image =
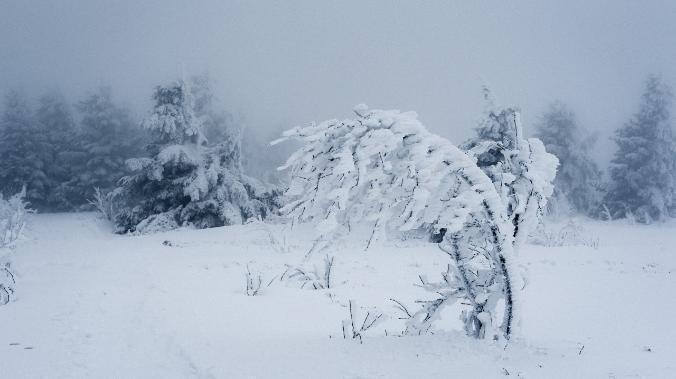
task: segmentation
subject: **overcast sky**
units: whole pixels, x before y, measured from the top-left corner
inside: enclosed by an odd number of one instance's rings
[[[676,1],[623,1],[619,0],[555,1],[302,1],[56,0],[50,1],[0,0],[0,91],[17,86],[33,94],[57,86],[74,99],[101,83],[112,85],[118,98],[142,112],[148,105],[152,87],[187,74],[209,71],[219,84],[219,91],[230,109],[243,115],[249,127],[266,130],[348,115],[355,104],[363,102],[373,107],[416,110],[427,127],[458,142],[469,135],[481,108],[481,83],[490,83],[502,103],[520,105],[527,129],[552,100],[559,99],[573,106],[585,128],[607,134],[635,111],[644,78],[650,73],[660,73],[670,84],[676,84]]]

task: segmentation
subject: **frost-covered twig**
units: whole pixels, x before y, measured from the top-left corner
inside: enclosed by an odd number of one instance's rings
[[[405,317],[401,317],[398,319],[405,320],[410,319],[414,316],[412,314],[404,304],[397,300],[392,298],[389,300],[395,303],[395,307],[404,313]]]
[[[324,262],[325,263],[324,272],[324,278],[325,288],[329,289],[330,287],[331,289],[331,278],[332,270],[334,262],[334,257],[332,256],[330,257],[327,255]]]
[[[257,274],[252,273],[248,265],[247,264],[247,269],[245,277],[246,281],[246,296],[256,296],[260,294],[263,279],[261,273],[255,273]]]
[[[349,319],[343,320],[342,325],[343,339],[358,339],[360,343],[363,343],[363,334],[375,326],[378,322],[382,320],[383,314],[380,312],[374,312],[368,311],[361,322],[359,320],[360,318],[357,314],[356,306],[353,300],[349,300]]]

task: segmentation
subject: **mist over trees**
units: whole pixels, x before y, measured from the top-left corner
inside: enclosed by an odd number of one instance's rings
[[[24,186],[27,190],[26,199],[34,209],[44,212],[67,211],[87,209],[88,200],[93,196],[94,188],[111,189],[124,172],[121,167],[143,137],[127,111],[113,105],[109,89],[102,89],[76,104],[78,114],[74,114],[69,102],[58,91],[51,91],[38,98],[36,110],[29,109],[28,100],[16,91],[11,91],[6,95],[0,127],[0,179],[0,190],[7,196],[17,192]],[[75,119],[80,116],[80,123]]]
[[[129,167],[129,159],[158,159],[162,144],[183,144],[153,132],[148,120],[154,116],[156,123],[169,122],[169,115],[160,116],[158,106],[167,112],[169,104],[159,103],[155,92],[155,108],[144,121],[140,120],[114,96],[110,87],[95,88],[73,102],[54,89],[32,100],[18,91],[6,91],[0,111],[0,192],[9,197],[26,187],[26,200],[39,212],[55,212],[93,209],[90,202],[97,194],[125,191],[129,194],[138,191],[120,185],[120,180],[138,175],[139,166]],[[676,169],[674,143],[670,114],[672,97],[670,87],[657,76],[650,76],[646,83],[639,110],[614,136],[617,151],[610,167],[600,167],[591,155],[599,136],[590,134],[577,118],[574,109],[560,101],[553,102],[533,125],[534,134],[559,161],[552,197],[547,206],[550,214],[561,215],[577,214],[597,218],[631,218],[639,222],[663,220],[674,214],[674,173]],[[243,119],[229,111],[214,89],[215,82],[206,74],[187,79],[191,116],[199,126],[201,142],[190,142],[203,158],[215,162],[213,156],[220,156],[218,165],[234,175],[229,182],[242,186],[238,194],[218,195],[220,207],[226,202],[240,211],[213,213],[210,221],[201,220],[195,224],[210,226],[241,222],[247,218],[262,216],[264,208],[244,202],[255,199],[274,203],[273,186],[284,189],[289,183],[288,174],[277,169],[298,145],[288,144],[269,146],[275,132],[261,133],[247,127]],[[528,157],[510,156],[507,152],[519,144],[530,144],[520,127],[507,132],[505,125],[519,123],[518,110],[497,106],[486,92],[487,107],[476,135],[462,146],[497,183],[512,180],[499,172],[510,167],[522,167],[522,176],[514,181],[526,180]],[[138,219],[129,208],[121,211],[136,221],[124,222],[121,230],[132,230]],[[528,199],[513,199],[514,214],[519,218]],[[194,172],[188,170],[194,179],[212,169],[207,165]],[[195,223],[195,215],[181,220]],[[223,186],[223,176],[212,180]],[[168,171],[179,172],[179,166]],[[139,212],[148,217],[152,212]],[[543,212],[536,204],[537,213]],[[531,145],[531,154],[537,150]]]

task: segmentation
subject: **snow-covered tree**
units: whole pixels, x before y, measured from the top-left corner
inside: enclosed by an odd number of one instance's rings
[[[547,152],[542,142],[536,138],[526,139],[523,135],[519,109],[512,107],[504,107],[497,105],[488,88],[484,87],[484,96],[487,104],[484,116],[476,129],[477,136],[464,143],[462,147],[493,182],[506,208],[508,216],[512,223],[515,243],[520,244],[537,225],[546,208],[547,200],[553,191],[552,182],[556,176],[557,158]]]
[[[94,194],[96,188],[105,192],[112,190],[116,185],[118,180],[129,173],[125,164],[126,159],[140,155],[142,151],[142,145],[145,136],[140,128],[133,121],[129,111],[116,105],[113,101],[110,87],[101,87],[76,105],[81,115],[80,143],[84,156],[82,162],[82,168],[72,184],[77,187],[83,199],[91,199]]]
[[[9,91],[5,98],[3,114],[0,120],[0,192],[8,196],[18,192],[25,186],[27,200],[38,207],[47,204],[49,189],[49,181],[45,172],[47,146],[44,134],[40,133],[31,111],[25,98],[19,93],[15,91]]]
[[[597,214],[600,200],[601,172],[589,153],[595,141],[591,136],[587,135],[578,126],[574,112],[562,102],[554,102],[536,125],[536,136],[544,143],[547,150],[558,158],[560,163],[554,182],[553,206],[561,209],[569,207],[574,212],[587,215]]]
[[[658,76],[652,76],[647,79],[639,110],[621,129],[617,130],[614,139],[618,147],[610,168],[610,176],[611,182],[603,202],[610,211],[612,218],[632,216],[638,221],[648,223],[654,220],[662,220],[674,212],[676,191],[676,152],[669,110],[672,103],[672,91]]]
[[[374,232],[394,233],[419,229],[444,236],[439,245],[449,256],[452,262],[441,283],[424,283],[441,297],[427,303],[408,322],[408,333],[425,332],[439,316],[441,309],[459,300],[465,309],[461,316],[468,334],[478,338],[509,338],[515,321],[515,302],[510,263],[512,252],[513,231],[502,202],[491,180],[467,155],[446,140],[429,132],[418,120],[414,112],[371,110],[362,105],[355,108],[357,119],[331,120],[305,127],[298,127],[285,132],[282,140],[298,138],[304,145],[290,157],[284,167],[291,169],[291,184],[286,194],[292,199],[281,211],[298,222],[313,222],[317,224],[318,240],[315,249],[348,229],[368,228]]]
[[[192,94],[185,82],[180,81],[167,87],[157,87],[154,94],[155,105],[150,115],[143,122],[143,126],[151,133],[151,142],[147,147],[150,158],[129,159],[128,166],[134,173],[122,179],[122,185],[115,192],[115,197],[122,203],[115,217],[118,232],[147,232],[169,229],[184,225],[192,225],[202,228],[242,223],[250,218],[265,217],[272,209],[274,194],[263,184],[245,175],[237,169],[240,165],[231,161],[232,147],[224,144],[209,147],[203,132],[202,120],[195,115]]]

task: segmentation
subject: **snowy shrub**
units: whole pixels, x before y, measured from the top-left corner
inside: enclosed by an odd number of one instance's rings
[[[673,96],[670,88],[657,77],[650,77],[646,82],[646,87],[642,96],[639,110],[625,126],[617,131],[614,139],[618,147],[610,168],[610,176],[611,182],[603,202],[607,207],[612,218],[633,218],[639,222],[646,223],[663,220],[667,217],[676,215],[676,150],[669,112]]]
[[[332,283],[331,278],[334,261],[334,257],[327,255],[324,260],[324,264],[323,271],[318,270],[316,266],[312,270],[288,265],[287,268],[281,276],[279,280],[295,281],[299,283],[301,288],[313,289],[314,290],[331,288]]]
[[[262,223],[269,242],[275,251],[282,254],[286,254],[290,252],[290,248],[287,242],[286,235],[279,235],[273,232],[266,224]]]
[[[291,169],[291,184],[286,194],[291,200],[281,211],[297,222],[316,222],[318,235],[314,250],[320,249],[342,232],[358,228],[371,230],[371,237],[379,232],[394,233],[410,230],[425,230],[439,237],[439,246],[450,256],[452,268],[436,291],[441,296],[435,304],[425,304],[410,321],[410,330],[418,329],[425,330],[438,318],[440,309],[458,300],[469,307],[462,316],[467,334],[479,338],[509,338],[514,321],[515,294],[512,290],[510,258],[513,246],[513,228],[507,217],[506,209],[491,180],[470,157],[448,141],[429,132],[418,120],[414,112],[371,110],[362,105],[355,108],[357,119],[331,120],[287,131],[282,139],[298,139],[305,145],[289,158],[285,166]]]
[[[548,197],[554,192],[552,182],[555,178],[558,161],[554,155],[547,153],[542,142],[536,138],[524,139],[518,108],[497,106],[488,88],[484,87],[484,96],[487,102],[485,114],[476,130],[477,136],[464,143],[462,147],[475,159],[477,164],[493,182],[507,211],[507,215],[512,223],[514,231],[514,243],[521,244],[538,224],[544,214]]]
[[[5,200],[0,193],[0,305],[7,304],[11,299],[14,292],[15,278],[12,272],[9,258],[10,249],[14,247],[15,242],[19,239],[25,226],[26,221],[26,217],[29,212],[27,204],[24,200],[26,193],[25,188],[23,191]]]
[[[15,291],[14,286],[16,283],[14,275],[10,269],[11,267],[9,262],[5,262],[3,263],[0,259],[0,305],[5,305],[10,302]]]
[[[23,191],[5,200],[0,193],[0,249],[11,248],[20,236],[25,226],[26,221],[26,217],[29,212],[27,204],[24,200],[26,193],[25,188]]]
[[[263,287],[263,277],[262,273],[258,272],[252,272],[247,264],[245,276],[246,284],[245,292],[247,296],[256,296],[260,295]],[[273,278],[267,283],[266,287],[269,287],[271,285],[275,278]]]
[[[581,223],[571,218],[565,225],[558,227],[554,226],[550,226],[542,222],[529,238],[529,242],[533,244],[548,247],[579,246],[586,246],[594,249],[598,249],[600,240],[598,236],[591,235],[584,227]]]
[[[88,200],[89,204],[100,213],[103,218],[109,221],[114,221],[115,209],[113,198],[113,194],[110,192],[103,192],[100,188],[96,187],[94,189],[94,194],[92,199]]]
[[[152,157],[132,159],[127,162],[133,174],[122,179],[120,187],[115,190],[115,201],[121,203],[114,218],[118,233],[132,232],[145,233],[166,230],[186,225],[204,228],[242,223],[251,218],[264,218],[277,207],[278,191],[242,173],[238,150],[240,145],[230,140],[208,147],[202,131],[202,120],[194,113],[191,93],[184,82],[180,81],[170,86],[157,88],[154,95],[155,103],[154,110],[142,124],[151,132],[152,140],[147,149]]]

